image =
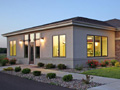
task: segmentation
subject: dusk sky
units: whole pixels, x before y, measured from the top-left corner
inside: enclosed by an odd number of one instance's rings
[[[6,33],[22,29],[35,26],[52,22],[70,18],[73,17],[79,16],[84,17],[101,20],[103,20],[103,21],[115,18],[120,19],[120,0],[0,0],[0,35]],[[0,37],[0,47],[6,47],[6,38],[1,36]]]

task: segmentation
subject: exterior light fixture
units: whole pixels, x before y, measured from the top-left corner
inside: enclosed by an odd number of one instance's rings
[[[22,44],[23,41],[21,40],[20,39],[19,44]]]
[[[40,40],[42,42],[44,42],[44,37],[41,37]]]

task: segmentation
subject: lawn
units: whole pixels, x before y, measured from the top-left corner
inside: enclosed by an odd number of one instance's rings
[[[99,69],[90,70],[86,71],[80,74],[85,74],[97,76],[107,77],[111,78],[115,78],[120,79],[120,67],[108,67]]]

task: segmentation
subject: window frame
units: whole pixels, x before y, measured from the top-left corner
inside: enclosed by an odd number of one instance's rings
[[[41,33],[38,32],[36,33],[35,34],[35,57],[36,59],[40,59],[40,45],[39,48],[39,57],[36,56],[37,55],[36,52],[36,41],[39,40],[39,45],[40,43],[40,41]],[[39,33],[39,38],[36,38],[36,35],[37,33]]]
[[[108,57],[108,36],[95,35],[87,34],[86,39],[86,52],[87,54],[87,36],[93,36],[94,38],[94,55],[93,56],[89,56],[86,54],[87,56],[87,58],[100,57]],[[95,36],[100,36],[101,38],[101,56],[95,56]],[[107,55],[106,56],[102,56],[102,37],[106,37],[107,39]]]
[[[24,58],[28,58],[29,56],[29,50],[28,53],[28,57],[25,57],[25,41],[28,41],[28,51],[29,49],[29,44],[30,38],[30,34],[24,34]],[[25,40],[25,35],[28,35],[28,40]]]
[[[9,42],[9,55],[12,56],[16,56],[17,54],[17,41],[16,40],[12,40],[10,41]],[[13,46],[14,42],[13,44],[14,41],[16,42],[16,55],[14,55],[14,50]],[[12,42],[12,55],[10,55],[10,42]]]
[[[67,56],[66,51],[66,34],[59,34],[57,35],[52,35],[52,57],[55,58],[66,58],[66,54]],[[60,37],[61,35],[65,35],[65,56],[60,56]],[[54,36],[58,36],[58,50],[59,48],[58,56],[53,56],[53,38]]]

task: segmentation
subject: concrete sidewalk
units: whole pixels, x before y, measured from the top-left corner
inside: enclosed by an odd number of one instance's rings
[[[106,84],[101,86],[88,89],[89,90],[120,90],[120,85],[119,87],[120,79],[107,78],[105,77],[92,76],[93,78],[92,82],[93,81],[99,83]],[[72,74],[74,79],[80,79],[80,80],[86,77],[84,76],[86,75],[81,74],[73,73],[64,72],[55,70],[46,69],[38,68],[34,65],[12,65],[14,66],[10,66],[0,67],[0,70],[3,70],[3,68],[8,67],[13,67],[13,68],[17,66],[21,66],[21,68],[29,68],[32,70],[30,71],[35,71],[36,70],[40,71],[44,74],[51,73],[56,73],[57,76],[62,77],[65,75],[70,74]]]

